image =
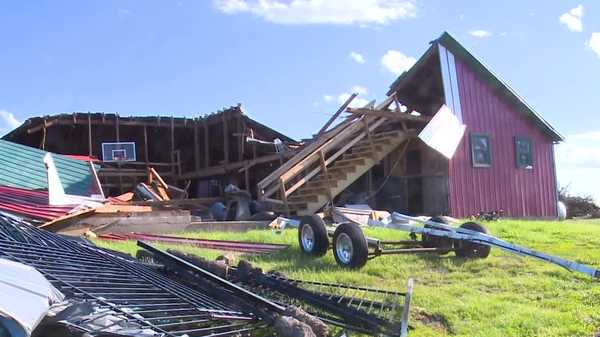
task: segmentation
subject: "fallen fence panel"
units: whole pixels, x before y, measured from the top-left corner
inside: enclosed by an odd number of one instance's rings
[[[0,257],[24,264],[35,268],[57,289],[68,299],[92,303],[97,310],[104,310],[115,316],[118,321],[134,323],[141,329],[148,329],[164,336],[231,336],[261,328],[264,324],[252,313],[240,311],[234,303],[225,303],[197,290],[193,289],[162,275],[138,262],[90,245],[74,241],[36,228],[17,219],[0,215]],[[115,323],[108,326],[98,327],[98,331],[113,332]],[[83,321],[77,324],[85,325]]]

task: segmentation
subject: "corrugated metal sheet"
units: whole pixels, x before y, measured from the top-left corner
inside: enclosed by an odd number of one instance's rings
[[[65,215],[75,208],[72,206],[48,206],[48,193],[45,191],[37,191],[4,186],[0,186],[0,210],[4,211],[24,217],[29,218],[49,221]]]
[[[449,194],[451,215],[455,217],[464,217],[481,211],[504,210],[506,216],[517,217],[556,217],[556,182],[554,177],[553,146],[552,140],[537,127],[532,120],[520,113],[476,74],[458,56],[455,61],[464,123],[468,126],[463,140],[449,164]],[[471,132],[490,134],[492,162],[491,168],[474,168],[471,161],[470,136]],[[525,136],[531,138],[533,145],[533,169],[518,169],[515,162],[515,136]]]
[[[43,156],[48,152],[23,145],[3,140],[0,140],[0,185],[16,187],[27,189],[47,189],[47,180],[46,171],[43,162]],[[54,155],[54,161],[64,189],[66,193],[77,195],[89,195],[90,188],[92,179],[88,163],[74,159],[70,159],[60,155]]]

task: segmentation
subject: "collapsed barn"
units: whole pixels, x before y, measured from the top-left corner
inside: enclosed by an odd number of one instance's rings
[[[222,195],[225,186],[231,183],[249,191],[253,196],[289,214],[312,214],[328,204],[367,204],[373,208],[398,211],[411,214],[446,215],[465,217],[487,212],[522,218],[553,218],[557,216],[557,187],[553,145],[563,140],[562,136],[512,89],[485,66],[447,32],[432,43],[416,64],[392,83],[383,104],[348,110],[345,104],[331,121],[312,140],[303,145],[249,118],[239,105],[215,114],[198,118],[152,117],[121,117],[114,114],[80,113],[31,118],[3,139],[63,154],[101,158],[102,169],[99,174],[108,196],[130,190],[147,175],[148,167],[154,167],[163,177],[187,191],[191,197],[208,197]],[[451,156],[443,156],[416,136],[444,104],[465,128],[460,141]]]
[[[131,190],[147,176],[149,167],[156,169],[162,177],[174,184],[187,188],[191,197],[206,197],[219,196],[225,185],[232,183],[248,190],[289,156],[291,147],[298,146],[294,140],[248,117],[243,111],[241,104],[216,113],[201,117],[190,118],[180,117],[125,117],[110,113],[76,113],[30,118],[22,125],[5,136],[6,140],[57,153],[98,160],[102,167],[98,175],[107,195],[117,195]]]

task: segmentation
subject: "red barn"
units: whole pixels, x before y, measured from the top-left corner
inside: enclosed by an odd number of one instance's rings
[[[449,34],[445,33],[432,43],[430,47],[411,69],[400,76],[391,86],[388,95],[395,93],[403,104],[426,115],[434,113],[442,104],[446,104],[466,127],[465,134],[452,159],[447,160],[422,144],[416,144],[412,153],[408,151],[404,166],[395,176],[404,178],[404,205],[393,205],[412,213],[445,213],[455,217],[464,217],[478,213],[503,209],[507,217],[557,217],[557,186],[553,145],[563,140],[562,136],[512,89],[478,60]],[[391,155],[384,164],[387,172],[394,159]]]

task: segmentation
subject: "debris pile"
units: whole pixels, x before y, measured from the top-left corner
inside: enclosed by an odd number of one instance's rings
[[[408,331],[408,316],[412,291],[412,280],[408,281],[407,291],[403,293],[394,291],[340,284],[291,279],[277,273],[265,273],[244,260],[240,261],[237,266],[230,266],[220,261],[213,262],[192,255],[178,253],[173,251],[163,252],[139,241],[139,246],[149,250],[156,259],[155,262],[163,264],[167,269],[179,274],[184,270],[194,275],[192,283],[198,280],[205,282],[207,270],[221,278],[220,282],[227,282],[232,287],[240,287],[251,290],[259,303],[267,299],[268,303],[284,304],[286,308],[280,313],[293,319],[285,318],[278,324],[299,331],[305,331],[306,327],[310,328],[316,336],[327,336],[330,329],[326,324],[357,332],[390,336],[405,336]]]
[[[13,216],[0,214],[0,261],[9,261],[3,264],[23,264],[28,272],[39,273],[37,278],[29,277],[30,282],[37,283],[20,296],[19,301],[33,300],[44,294],[53,295],[47,306],[34,311],[32,306],[29,312],[34,317],[26,318],[2,304],[0,326],[6,328],[8,322],[17,322],[26,335],[45,335],[61,330],[61,336],[70,336],[114,334],[132,336],[247,336],[271,329],[282,331],[282,336],[290,336],[291,330],[301,333],[293,336],[327,336],[331,325],[365,333],[368,329],[384,330],[389,336],[398,336],[408,327],[403,323],[393,323],[375,315],[376,310],[390,309],[390,301],[380,302],[369,301],[367,295],[350,299],[339,294],[301,289],[301,281],[288,280],[278,276],[266,274],[244,262],[237,268],[230,267],[223,261],[210,263],[184,255],[164,252],[141,242],[137,244],[152,255],[155,264],[149,265],[133,258],[94,246],[85,241],[71,239],[45,231]],[[314,307],[314,312],[291,306],[292,302],[305,303],[307,308]],[[257,277],[256,281],[242,280],[242,270]],[[271,292],[270,298],[259,294],[258,284],[263,292]],[[390,296],[395,293],[364,288],[370,292],[377,291]],[[53,290],[44,292],[31,292],[41,287]],[[18,286],[14,280],[6,283],[10,287]],[[287,302],[277,295],[283,294],[289,296]],[[404,311],[408,310],[409,302],[404,302]],[[18,293],[9,291],[10,296]],[[346,286],[334,285],[340,289]]]

